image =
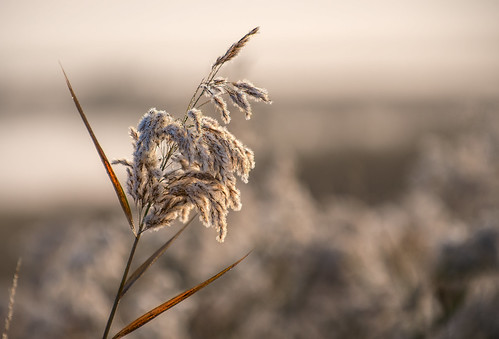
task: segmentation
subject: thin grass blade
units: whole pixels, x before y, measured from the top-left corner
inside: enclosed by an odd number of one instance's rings
[[[8,334],[12,320],[13,316],[16,292],[18,285],[19,274],[22,261],[20,257],[17,262],[15,273],[13,279],[9,297],[8,311],[7,315],[5,319],[5,324],[4,331],[2,335],[2,339],[8,339]]]
[[[128,290],[145,272],[161,255],[163,255],[166,250],[180,235],[186,228],[194,219],[197,216],[195,215],[172,237],[163,245],[156,251],[139,267],[132,273],[126,282],[120,296],[120,299]]]
[[[132,213],[125,193],[107,158],[96,137],[89,123],[77,98],[75,94],[68,78],[61,64],[61,68],[63,72],[67,85],[77,109],[88,131],[109,177],[111,181],[126,217],[133,232],[136,236],[136,230],[133,221]]]
[[[252,252],[249,252],[244,256],[240,259],[234,263],[218,273],[207,280],[188,290],[187,290],[162,304],[151,310],[135,320],[124,328],[113,337],[113,339],[121,338],[126,335],[132,332],[141,327],[161,314],[176,305],[219,278],[237,265],[248,256]]]

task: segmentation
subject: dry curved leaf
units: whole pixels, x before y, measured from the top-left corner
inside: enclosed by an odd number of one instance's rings
[[[138,318],[129,324],[125,327],[112,338],[117,339],[122,337],[132,332],[141,327],[161,314],[184,300],[211,283],[233,268],[248,256],[252,252],[249,252],[244,256],[240,259],[234,263],[218,273],[207,280],[188,290],[187,290],[162,304],[151,310]]]
[[[136,231],[131,210],[125,193],[107,158],[96,137],[91,127],[75,94],[67,76],[61,64],[61,68],[63,72],[67,85],[77,109],[88,131],[109,177],[114,188],[123,210],[131,228],[135,235],[137,234]]]

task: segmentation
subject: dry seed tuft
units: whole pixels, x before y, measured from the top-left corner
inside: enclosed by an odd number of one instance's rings
[[[240,51],[245,45],[253,35],[254,35],[259,32],[259,27],[257,27],[253,29],[243,37],[237,42],[232,45],[231,46],[226,52],[223,56],[219,57],[216,61],[212,68],[214,68],[236,57]]]
[[[266,89],[256,87],[250,82],[246,80],[234,82],[229,82],[224,78],[216,78],[209,82],[205,83],[201,86],[204,90],[204,94],[209,97],[217,110],[221,115],[223,121],[226,125],[231,121],[230,112],[227,107],[227,103],[222,98],[223,94],[228,94],[230,100],[234,106],[244,113],[247,120],[251,119],[252,111],[248,98],[257,102],[272,103],[269,97]]]
[[[262,101],[266,103],[271,103],[271,101],[268,96],[268,93],[266,89],[256,87],[252,83],[247,80],[242,80],[244,81],[238,81],[232,84],[234,85],[234,86],[245,93],[251,98],[256,101]]]
[[[252,113],[248,98],[267,103],[271,103],[266,90],[255,86],[247,80],[230,82],[225,78],[215,76],[221,65],[235,57],[251,37],[258,32],[258,26],[231,46],[224,55],[218,58],[209,76],[197,87],[202,91],[197,98],[195,93],[184,119],[175,119],[169,113],[152,108],[141,119],[136,129],[131,128],[130,133],[134,150],[132,160],[117,159],[114,163],[124,165],[128,174],[127,189],[137,206],[146,214],[142,216],[140,230],[157,229],[169,225],[175,220],[187,221],[191,210],[196,209],[200,216],[201,222],[207,227],[215,227],[218,232],[217,240],[223,242],[227,232],[226,218],[229,210],[239,210],[241,206],[240,191],[236,188],[237,176],[244,182],[248,182],[249,174],[255,165],[253,152],[214,119],[203,115],[199,109],[194,107],[203,94],[208,97],[220,114],[224,123],[228,124],[231,118],[224,95],[228,95],[230,101],[250,118]]]
[[[236,175],[240,177],[244,182],[248,181],[249,173],[254,166],[254,153],[214,119],[202,115],[201,111],[197,109],[190,110],[187,115],[192,123],[175,120],[167,112],[151,109],[143,117],[133,135],[134,155],[133,160],[115,160],[115,164],[126,165],[128,175],[127,188],[137,205],[143,208],[149,206],[149,211],[144,220],[144,230],[155,229],[168,225],[175,219],[187,220],[190,211],[194,208],[200,213],[200,219],[205,226],[217,228],[219,235],[218,240],[223,241],[227,231],[226,217],[230,209],[237,210],[241,208],[240,193],[236,186]],[[161,153],[162,148],[169,151]]]

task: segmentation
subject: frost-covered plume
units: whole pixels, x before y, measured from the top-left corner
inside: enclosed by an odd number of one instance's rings
[[[220,114],[225,124],[229,124],[231,117],[224,96],[228,97],[233,104],[245,113],[246,119],[250,119],[252,112],[248,99],[267,103],[271,103],[266,90],[255,86],[247,80],[232,82],[225,78],[216,76],[222,65],[235,57],[251,37],[259,31],[258,26],[231,46],[223,56],[219,57],[213,65],[208,76],[202,80],[190,101],[185,116],[181,119],[176,119],[166,112],[152,108],[143,116],[136,129],[131,128],[130,132],[133,142],[134,151],[132,160],[117,160],[113,162],[127,166],[127,189],[140,211],[140,232],[169,225],[176,218],[186,223],[191,209],[196,209],[203,224],[208,227],[215,227],[218,232],[217,240],[223,242],[227,232],[226,217],[230,208],[238,211],[241,207],[240,192],[236,187],[236,175],[247,184],[250,171],[255,165],[253,152],[214,119],[204,115],[198,108],[204,104],[197,105],[203,95],[208,97]]]
[[[133,161],[119,160],[114,162],[126,165],[128,174],[127,189],[137,205],[145,213],[143,230],[154,229],[168,225],[177,218],[185,223],[191,210],[196,208],[204,225],[208,227],[214,227],[219,231],[218,240],[223,241],[227,231],[226,217],[229,209],[237,210],[241,209],[240,193],[236,186],[236,175],[240,176],[244,183],[248,181],[249,172],[255,165],[253,153],[214,119],[203,115],[199,110],[193,109],[188,112],[186,121],[173,119],[168,113],[153,108],[141,118],[137,130],[131,129],[134,149]]]
[[[248,99],[250,99],[267,103],[271,103],[266,89],[256,87],[252,83],[247,80],[232,82],[227,81],[227,79],[219,77],[210,82],[202,85],[205,90],[204,92],[206,96],[210,97],[213,104],[221,114],[224,123],[228,124],[230,121],[230,113],[225,102],[222,98],[222,94],[228,94],[232,104],[245,114],[247,120],[251,119],[252,111]]]

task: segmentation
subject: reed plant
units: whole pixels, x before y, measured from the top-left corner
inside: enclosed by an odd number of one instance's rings
[[[254,85],[248,80],[232,81],[218,75],[222,66],[236,57],[252,36],[258,33],[260,28],[256,27],[230,46],[228,50],[214,62],[207,76],[201,80],[190,100],[183,115],[176,117],[165,111],[152,108],[142,117],[136,128],[130,127],[133,149],[132,158],[109,161],[86,117],[66,74],[63,70],[67,85],[77,109],[95,146],[116,193],[131,230],[133,241],[102,338],[108,338],[120,301],[132,286],[178,237],[197,215],[206,227],[216,228],[218,241],[223,242],[227,233],[227,215],[230,210],[238,210],[242,207],[237,181],[237,177],[247,184],[250,171],[255,167],[254,153],[215,119],[204,115],[200,108],[208,103],[212,103],[225,125],[230,123],[231,117],[227,101],[243,113],[246,119],[250,119],[252,114],[250,100],[271,104],[267,91]],[[248,253],[207,280],[166,301],[137,318],[115,334],[112,338],[120,338],[134,331],[219,278],[243,260]],[[176,234],[159,248],[131,274],[130,269],[141,237],[145,232],[171,225],[177,219],[185,224]],[[126,190],[136,207],[137,214],[134,218],[126,193],[112,168],[112,164],[125,166],[127,174]]]

